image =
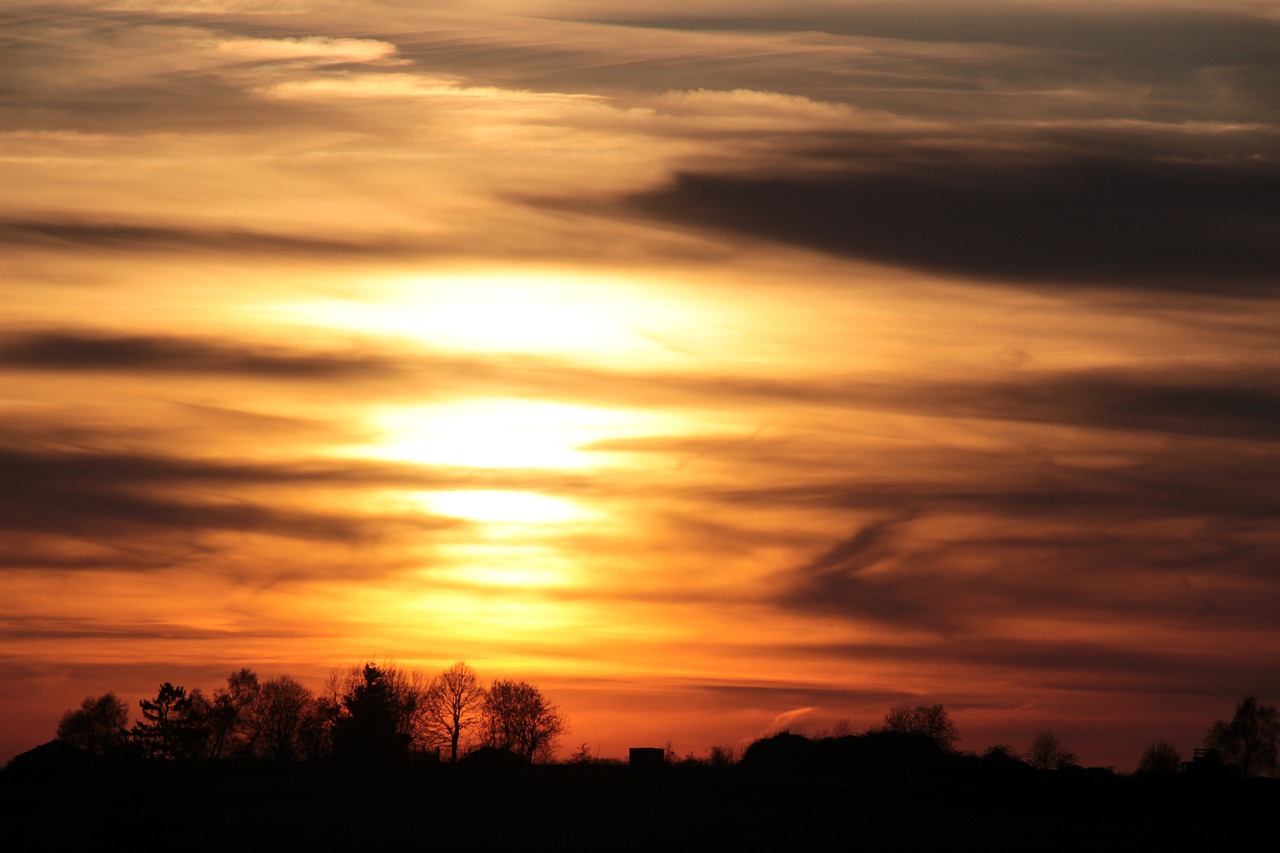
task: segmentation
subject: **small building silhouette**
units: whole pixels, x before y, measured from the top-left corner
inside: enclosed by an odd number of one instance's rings
[[[1193,763],[1200,764],[1217,765],[1221,764],[1221,758],[1217,749],[1213,748],[1195,748],[1193,751]]]
[[[1235,776],[1239,774],[1239,768],[1225,764],[1219,751],[1213,748],[1194,748],[1192,761],[1182,761],[1182,768],[1183,772],[1211,778]]]
[[[95,763],[94,757],[85,750],[59,739],[55,739],[15,756],[6,766],[6,771],[14,778],[32,779],[46,781],[63,781],[87,776],[93,770]]]

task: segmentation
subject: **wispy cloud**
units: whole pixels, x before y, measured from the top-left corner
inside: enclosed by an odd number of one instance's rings
[[[329,259],[387,257],[430,254],[441,247],[390,238],[361,242],[336,234],[330,238],[255,231],[246,229],[186,228],[152,224],[88,221],[78,218],[43,220],[14,219],[0,220],[0,242],[29,249],[90,252],[114,251],[144,253],[186,253],[197,252],[248,255],[260,254],[300,258],[321,256]]]
[[[301,37],[271,39],[267,38],[234,38],[219,42],[216,47],[219,51],[252,60],[287,60],[304,59],[331,62],[375,62],[393,57],[396,51],[395,45],[388,42],[372,39],[334,38],[313,35]]]
[[[106,336],[67,331],[48,331],[0,336],[0,365],[25,370],[130,372],[192,374],[231,374],[247,377],[330,380],[384,374],[395,369],[386,359],[332,354],[309,355],[274,347],[237,346],[204,340],[154,336]]]
[[[961,378],[951,381],[924,380],[891,374],[848,380],[775,379],[691,371],[653,372],[594,369],[562,359],[529,357],[517,367],[504,357],[472,356],[381,348],[304,350],[246,341],[229,343],[209,339],[152,335],[111,335],[77,328],[14,332],[0,336],[0,366],[11,370],[159,374],[225,374],[250,378],[361,382],[425,375],[452,386],[466,385],[493,394],[550,395],[574,402],[664,407],[703,403],[725,407],[788,403],[853,410],[903,412],[934,417],[1005,421],[1273,442],[1280,433],[1280,394],[1275,391],[1271,367],[1178,366],[1167,370],[1090,369],[1075,371],[1033,371],[981,380]],[[657,438],[605,439],[591,445],[598,450],[655,450],[698,453],[723,442],[730,452],[741,439]],[[778,452],[766,444],[764,453]]]

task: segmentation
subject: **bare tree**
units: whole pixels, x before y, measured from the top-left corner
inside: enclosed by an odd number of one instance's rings
[[[430,680],[420,669],[409,670],[392,663],[385,663],[380,666],[391,693],[397,712],[397,732],[407,738],[411,749],[424,748],[429,738],[426,725],[427,715],[427,696]]]
[[[56,734],[59,739],[81,748],[94,755],[102,755],[112,748],[123,744],[127,738],[126,728],[129,721],[128,707],[110,691],[98,697],[85,697],[79,709],[65,711],[59,723]]]
[[[460,740],[463,732],[472,727],[481,720],[485,702],[486,693],[475,671],[464,662],[458,661],[431,680],[425,695],[423,720],[427,737],[438,742],[448,743],[450,752],[450,762],[457,762]]]
[[[587,765],[592,764],[595,760],[589,742],[582,742],[572,756],[568,759],[568,763],[578,765]]]
[[[737,763],[740,758],[740,750],[732,744],[719,744],[708,747],[706,763],[713,767],[728,767]]]
[[[1012,746],[1005,744],[996,744],[987,748],[982,754],[982,758],[991,761],[1021,761],[1020,757],[1016,755]]]
[[[228,675],[226,687],[216,690],[207,716],[210,729],[210,757],[219,758],[225,754],[245,755],[252,751],[256,737],[246,713],[255,700],[260,688],[257,676],[246,667]]]
[[[1174,744],[1161,738],[1147,747],[1143,752],[1136,770],[1137,774],[1144,775],[1166,775],[1179,772],[1182,766],[1182,760],[1181,755]]]
[[[1220,720],[1214,723],[1204,742],[1206,747],[1217,750],[1223,760],[1238,767],[1245,776],[1272,774],[1276,771],[1278,740],[1280,736],[1280,714],[1275,706],[1260,705],[1255,697],[1247,697],[1238,703],[1233,717],[1229,722]]]
[[[952,752],[959,737],[958,731],[942,704],[914,706],[898,705],[886,713],[880,730],[884,731],[913,734],[924,734],[936,741],[945,751]]]
[[[288,675],[268,680],[262,685],[249,714],[260,741],[258,751],[267,758],[282,761],[296,760],[306,752],[305,735],[314,712],[314,698],[312,692]]]
[[[1039,733],[1033,741],[1025,759],[1032,767],[1044,770],[1057,770],[1074,763],[1077,757],[1073,752],[1066,748],[1062,741],[1051,731],[1046,730]]]
[[[486,693],[482,723],[486,745],[511,750],[531,762],[536,758],[550,758],[556,744],[567,728],[566,721],[556,705],[545,698],[537,688],[525,681],[496,680]]]

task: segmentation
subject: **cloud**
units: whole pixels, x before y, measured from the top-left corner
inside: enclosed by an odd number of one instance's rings
[[[949,380],[872,374],[853,380],[776,379],[682,371],[657,372],[598,369],[552,358],[524,357],[517,362],[500,355],[466,356],[412,349],[387,350],[385,341],[375,346],[311,349],[175,335],[113,335],[76,327],[10,331],[0,335],[0,369],[78,374],[107,372],[142,376],[178,374],[321,382],[343,380],[348,393],[400,395],[387,381],[426,378],[437,394],[449,389],[485,395],[552,398],[568,402],[641,409],[693,406],[731,409],[787,404],[851,411],[903,413],[940,419],[961,419],[1195,437],[1273,442],[1280,436],[1280,397],[1271,368],[1179,365],[1174,368],[1003,371],[985,379],[960,376]],[[654,436],[599,440],[586,447],[597,451],[660,452],[696,457],[707,453],[745,458],[787,453],[759,424],[751,435]],[[410,392],[421,399],[425,386],[409,382]]]
[[[668,187],[631,196],[626,203],[635,210],[685,226],[700,226],[751,238],[762,238],[853,258],[980,280],[997,280],[1025,286],[1124,286],[1147,290],[1252,296],[1275,294],[1280,245],[1274,238],[1280,225],[1280,166],[1273,162],[1198,163],[1121,160],[1085,156],[1028,163],[993,157],[978,161],[904,162],[900,168],[865,171],[853,163],[842,173],[761,176],[691,172],[678,173]]]
[[[0,336],[0,366],[24,370],[98,372],[225,374],[272,379],[327,380],[385,375],[394,371],[393,365],[384,359],[351,355],[305,354],[280,348],[227,345],[205,340],[157,336],[119,336],[97,335],[74,331],[43,331]]]
[[[893,114],[859,110],[846,104],[817,100],[798,95],[751,89],[721,90],[698,89],[669,91],[645,100],[645,107],[653,113],[635,117],[653,125],[654,133],[714,134],[721,135],[765,131],[784,136],[800,136],[808,132],[828,132],[860,126],[870,132],[888,133],[894,125],[900,130],[907,120]]]
[[[180,227],[86,219],[0,219],[0,243],[18,247],[97,253],[104,250],[145,253],[160,252],[195,252],[280,255],[298,258],[320,256],[326,259],[388,257],[430,253],[434,248],[425,242],[406,242],[383,238],[361,243],[344,237],[321,238],[233,228]]]
[[[957,506],[945,495],[916,494],[902,515],[870,521],[807,562],[779,575],[784,590],[774,599],[783,610],[845,619],[854,624],[950,638],[1040,630],[1038,624],[1056,624],[1064,640],[1077,632],[1068,626],[1121,625],[1140,620],[1151,631],[1213,628],[1225,632],[1265,629],[1272,617],[1265,598],[1275,593],[1275,581],[1268,569],[1280,555],[1280,542],[1269,531],[1280,511],[1273,498],[1265,515],[1248,524],[1234,508],[1219,505],[1218,498],[1230,500],[1229,487],[1176,505],[1159,505],[1159,493],[1174,484],[1155,478],[1117,494],[1086,490],[1062,493],[1048,483],[1041,494],[1051,502],[1035,505],[1036,494],[1022,494],[997,477],[972,487],[977,506]],[[890,491],[865,496],[863,514],[885,513],[901,498]]]
[[[334,498],[374,487],[456,487],[465,480],[459,473],[386,463],[278,458],[261,463],[235,462],[179,455],[177,451],[127,451],[110,448],[110,437],[87,430],[72,451],[0,424],[7,440],[0,448],[0,476],[8,486],[0,496],[0,525],[10,546],[0,564],[9,568],[160,570],[207,562],[217,552],[228,575],[278,573],[293,560],[303,560],[312,575],[343,571],[340,561],[313,553],[313,545],[362,547],[466,526],[462,521],[365,500],[359,513],[335,504]],[[291,540],[303,550],[284,559],[267,543],[252,536]],[[233,555],[240,550],[257,553],[259,565],[246,570]],[[377,574],[397,562],[380,559],[367,563],[360,571]]]
[[[954,630],[956,626],[948,614],[940,609],[933,595],[916,596],[914,584],[905,595],[895,588],[901,582],[893,577],[876,580],[864,576],[886,569],[885,562],[898,556],[898,548],[891,548],[888,543],[894,527],[908,519],[873,522],[795,571],[792,591],[781,599],[781,603],[809,612],[816,610],[834,613],[854,621],[940,631]]]
[[[937,381],[889,376],[863,381],[754,380],[740,377],[656,376],[643,379],[621,376],[616,380],[641,400],[647,395],[694,398],[722,404],[775,401],[826,406],[850,410],[901,412],[934,417],[1066,425],[1098,430],[1122,430],[1180,435],[1247,439],[1271,443],[1280,433],[1280,395],[1274,391],[1274,374],[1268,370],[1203,370],[1183,368],[1174,375],[1157,371],[1091,370],[1032,373],[1015,379]],[[712,439],[701,437],[666,441],[662,439],[617,439],[596,444],[599,449],[642,450],[649,441],[654,449],[695,453],[754,449],[740,438]],[[756,447],[766,454],[778,451],[767,439]]]
[[[1275,61],[1276,22],[1233,11],[1105,10],[1029,5],[920,3],[921,15],[904,15],[887,3],[699,19],[697,9],[650,20],[655,27],[685,27],[726,47],[752,34],[773,40],[761,63],[778,69],[774,80],[757,88],[741,78],[717,92],[707,84],[646,99],[654,114],[636,125],[656,135],[722,135],[714,156],[697,151],[674,159],[669,183],[625,197],[623,207],[682,229],[730,235],[746,246],[764,239],[876,263],[1035,288],[1091,287],[1255,296],[1275,293],[1279,178],[1274,92],[1280,84],[1280,64]],[[796,44],[785,34],[816,29],[840,38]],[[846,77],[825,80],[827,55],[841,55]],[[670,36],[669,29],[648,29],[636,42]],[[982,45],[984,50],[960,56],[956,44]],[[788,73],[786,48],[805,73]],[[612,23],[636,24],[638,19],[621,12]]]
[[[108,484],[91,487],[64,488],[49,482],[21,481],[22,495],[0,498],[4,511],[0,527],[9,531],[45,533],[85,537],[108,537],[116,541],[151,531],[173,530],[195,534],[201,531],[231,531],[268,534],[307,540],[355,541],[377,535],[392,519],[362,520],[345,513],[322,513],[275,506],[245,499],[243,495],[226,495],[222,499],[185,497],[174,494],[158,497]],[[421,529],[449,526],[456,522],[423,516],[415,518],[403,517],[398,522]],[[15,469],[11,459],[0,459],[8,475]]]
[[[0,334],[0,369],[97,373],[229,375],[263,379],[369,382],[414,376],[430,377],[434,387],[468,388],[487,394],[548,395],[568,401],[649,408],[697,404],[728,408],[774,403],[801,404],[849,410],[900,412],[949,419],[987,420],[1270,442],[1280,437],[1280,398],[1273,370],[1263,367],[1179,366],[1175,369],[1022,370],[985,379],[958,377],[950,381],[885,374],[853,380],[778,379],[681,371],[668,373],[595,369],[551,358],[527,357],[514,364],[503,356],[462,356],[426,351],[385,352],[385,348],[302,350],[283,346],[168,335],[111,335],[80,328],[53,328]],[[708,452],[780,451],[758,428],[753,436],[652,437],[600,440],[589,447],[601,451],[657,451],[696,455]]]
[[[992,671],[1017,684],[1005,684],[1010,696],[1052,690],[1091,692],[1117,687],[1141,693],[1189,694],[1246,693],[1250,684],[1265,683],[1280,672],[1280,660],[1270,656],[1263,662],[1219,648],[1195,650],[1150,647],[1126,642],[1095,642],[1070,638],[1044,639],[998,637],[951,638],[943,642],[902,644],[893,641],[826,646],[805,643],[779,651],[783,654],[810,661],[816,658],[858,662],[868,665],[889,665],[915,671],[947,670],[953,674]],[[804,694],[797,691],[792,701],[803,701]],[[1000,699],[986,695],[986,704]],[[962,682],[953,692],[963,692]]]
[[[901,695],[898,691],[869,688],[835,687],[820,682],[792,681],[772,681],[761,679],[740,679],[732,681],[695,681],[689,685],[700,691],[730,698],[738,703],[769,707],[814,703],[825,707],[854,704],[887,703]]]
[[[54,640],[128,641],[213,641],[234,635],[244,635],[244,630],[203,628],[178,622],[118,622],[108,619],[100,621],[85,621],[78,619],[41,616],[7,615],[0,624],[0,637],[10,641],[40,642]],[[252,630],[255,636],[285,640],[305,636],[304,632],[296,628],[262,625]]]
[[[456,80],[406,73],[378,73],[374,74],[341,74],[276,84],[265,91],[278,98],[340,97],[345,98],[422,98],[477,102],[481,106],[505,117],[514,108],[534,107],[540,112],[550,107],[591,108],[599,99],[594,95],[511,90],[485,86],[466,86]]]
[[[775,716],[765,728],[764,732],[772,732],[786,730],[791,726],[818,709],[817,706],[806,706],[782,712]]]
[[[396,51],[395,45],[389,42],[372,39],[338,38],[319,36],[306,36],[291,38],[235,38],[220,42],[217,47],[219,51],[252,60],[272,60],[311,59],[332,62],[374,62],[392,57]]]
[[[949,381],[884,374],[853,380],[799,380],[689,374],[597,376],[598,388],[619,387],[633,399],[676,402],[698,399],[721,405],[767,402],[808,404],[854,410],[903,412],[935,417],[1068,425],[1100,430],[1128,430],[1181,435],[1247,439],[1269,442],[1280,436],[1280,392],[1276,391],[1274,371],[1264,368],[1199,368],[1181,364],[1176,370],[1087,369],[1071,371],[1022,371],[1014,378],[974,379],[962,376]],[[613,450],[650,448],[698,453],[723,442],[739,445],[741,439],[682,438],[671,441],[658,438],[602,441],[594,447]],[[596,389],[589,374],[579,374],[586,387]]]
[[[1280,26],[1257,5],[1248,2],[1222,3],[1209,10],[1203,7],[1177,8],[1177,2],[1106,4],[1004,0],[911,0],[906,14],[902,3],[864,2],[818,3],[797,7],[768,2],[746,14],[726,5],[717,10],[713,4],[685,4],[662,13],[628,10],[590,17],[617,25],[698,31],[786,33],[819,32],[831,35],[929,43],[970,43],[1043,49],[1119,59],[1128,64],[1177,58],[1198,63],[1224,65],[1275,60],[1271,48]]]

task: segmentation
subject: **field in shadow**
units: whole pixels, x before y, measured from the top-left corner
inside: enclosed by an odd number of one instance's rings
[[[1120,777],[1105,771],[1049,772],[955,755],[930,766],[831,768],[804,766],[673,766],[642,769],[619,765],[543,765],[481,768],[432,764],[355,768],[323,764],[100,762],[44,774],[6,772],[0,778],[0,841],[8,850],[131,850],[158,845],[186,851],[402,847],[602,847],[639,850],[678,847],[890,850],[965,847],[1051,849],[1225,849],[1269,839],[1280,795],[1280,779],[1202,778],[1187,774],[1166,778]]]

